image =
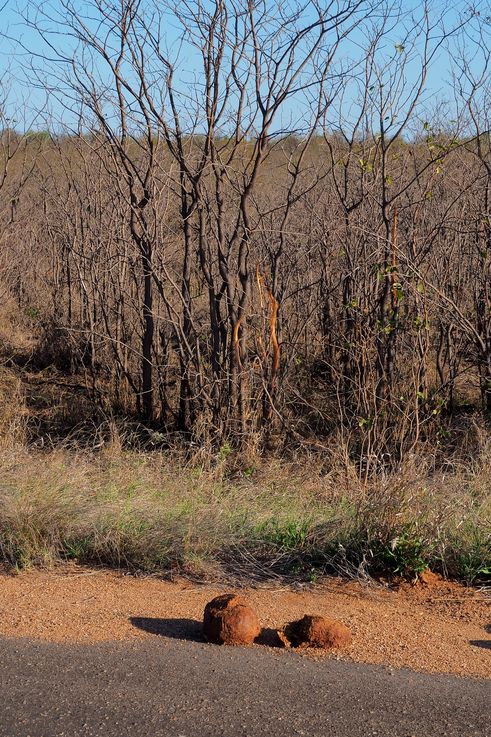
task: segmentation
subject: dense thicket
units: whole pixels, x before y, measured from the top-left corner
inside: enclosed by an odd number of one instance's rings
[[[179,11],[126,0],[116,6],[93,1],[90,22],[69,2],[60,2],[57,20],[78,44],[69,51],[52,48],[42,67],[33,61],[32,73],[43,79],[66,112],[64,133],[20,135],[5,128],[1,141],[1,285],[44,334],[43,361],[84,376],[94,402],[165,431],[178,430],[202,442],[276,444],[339,436],[365,470],[393,463],[425,441],[445,445],[454,418],[465,405],[491,413],[491,152],[489,132],[489,24],[475,11],[448,28],[421,6],[418,17],[396,8],[352,0],[323,7],[264,3],[188,2]],[[425,95],[430,74],[438,69],[446,52],[452,56],[452,105],[431,106]],[[182,57],[172,55],[165,30],[170,14]],[[30,15],[26,21],[52,43],[44,17]],[[193,83],[181,71],[192,64]]]

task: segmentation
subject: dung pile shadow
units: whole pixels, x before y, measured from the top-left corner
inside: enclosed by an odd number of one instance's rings
[[[470,640],[469,643],[473,646],[491,650],[491,639],[489,640]],[[487,633],[491,634],[491,623],[487,625],[484,628]]]
[[[139,617],[130,617],[130,621],[133,626],[148,633],[175,639],[183,640],[202,643],[206,641],[202,629],[202,623],[196,620],[184,618],[161,618]],[[254,643],[269,647],[282,647],[282,643],[275,629],[269,628],[262,628],[260,635],[256,639]]]
[[[160,618],[138,617],[130,617],[131,624],[137,628],[149,633],[164,636],[169,638],[199,642],[206,642],[202,632],[202,623],[196,620],[184,618]]]
[[[264,627],[261,631],[260,635],[256,638],[255,643],[269,647],[276,648],[280,648],[284,647],[284,646],[279,637],[276,629]]]
[[[469,643],[473,646],[491,650],[491,640],[470,640]]]

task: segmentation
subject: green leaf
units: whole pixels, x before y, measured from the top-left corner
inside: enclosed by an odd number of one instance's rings
[[[400,282],[396,282],[393,284],[393,288],[395,296],[398,302],[402,300],[404,296],[402,285]]]

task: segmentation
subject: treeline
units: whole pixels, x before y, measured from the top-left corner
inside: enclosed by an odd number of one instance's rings
[[[79,43],[69,64],[39,20],[30,22],[52,49],[37,72],[67,115],[64,135],[18,134],[6,129],[1,138],[1,282],[43,334],[42,361],[83,376],[95,403],[164,431],[178,431],[200,442],[275,445],[339,437],[365,470],[393,464],[425,442],[445,445],[462,404],[489,415],[491,406],[491,153],[489,133],[489,28],[474,11],[448,29],[422,5],[417,19],[398,8],[352,0],[325,7],[219,2],[189,2],[180,10],[126,0],[121,4],[92,3],[99,25],[86,24],[67,1],[60,23]],[[431,108],[426,96],[429,74],[441,65],[444,52],[451,58],[452,104]],[[195,71],[192,85],[169,50],[163,24],[170,17]],[[346,53],[364,28],[364,49],[348,62]]]

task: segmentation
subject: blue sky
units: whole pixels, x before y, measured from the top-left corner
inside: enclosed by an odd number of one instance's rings
[[[44,55],[48,51],[36,32],[27,26],[22,18],[27,8],[12,0],[8,0],[0,12],[0,29],[4,35],[0,40],[0,71],[4,80],[11,80],[8,86],[9,110],[16,110],[17,127],[45,127],[44,117],[36,117],[36,110],[44,107],[44,115],[71,123],[63,110],[63,96],[50,95],[46,109],[46,94],[33,79],[29,69],[31,61],[27,52],[17,44],[18,40],[34,54]],[[401,1],[403,13],[399,20],[389,24],[377,55],[377,63],[380,70],[380,79],[368,82],[375,95],[399,64],[405,64],[404,79],[404,91],[396,91],[399,96],[399,116],[404,113],[404,97],[410,98],[411,87],[419,81],[421,64],[422,40],[416,39],[413,47],[411,36],[407,37],[407,28],[412,27],[411,12],[420,19],[422,4],[414,0]],[[421,116],[447,104],[452,109],[452,40],[439,49],[432,61],[425,86]],[[199,59],[185,38],[176,75],[176,87],[185,108],[187,91],[200,85]],[[339,62],[349,69],[351,59],[363,60],[372,23],[360,24],[340,49]],[[299,128],[308,118],[307,98],[299,94],[289,100],[277,122],[280,128]],[[358,80],[345,76],[344,103],[337,106],[346,119],[356,118],[360,98],[363,93],[364,82],[359,75],[363,67],[357,67]],[[470,6],[467,2],[444,3],[437,0],[430,5],[430,13],[433,19],[441,18],[447,30],[457,25],[460,14],[467,13]],[[50,23],[51,30],[56,32],[55,40],[59,50],[70,57],[75,43],[56,23]],[[175,52],[178,46],[176,24],[168,23],[163,34],[164,39]],[[34,62],[40,75],[44,74],[49,82],[50,76],[49,65],[36,56]],[[491,0],[477,3],[481,21],[486,16],[491,14]],[[103,67],[97,67],[93,72],[105,80]],[[55,9],[60,7],[55,0],[42,6]],[[482,62],[477,55],[472,62],[476,71]],[[437,44],[439,30],[435,29],[431,44]],[[331,117],[333,126],[338,113],[333,105]],[[86,0],[77,6],[81,9],[91,6]],[[491,25],[484,26],[489,36]],[[378,4],[383,9],[385,2]],[[394,124],[397,127],[397,114]]]

